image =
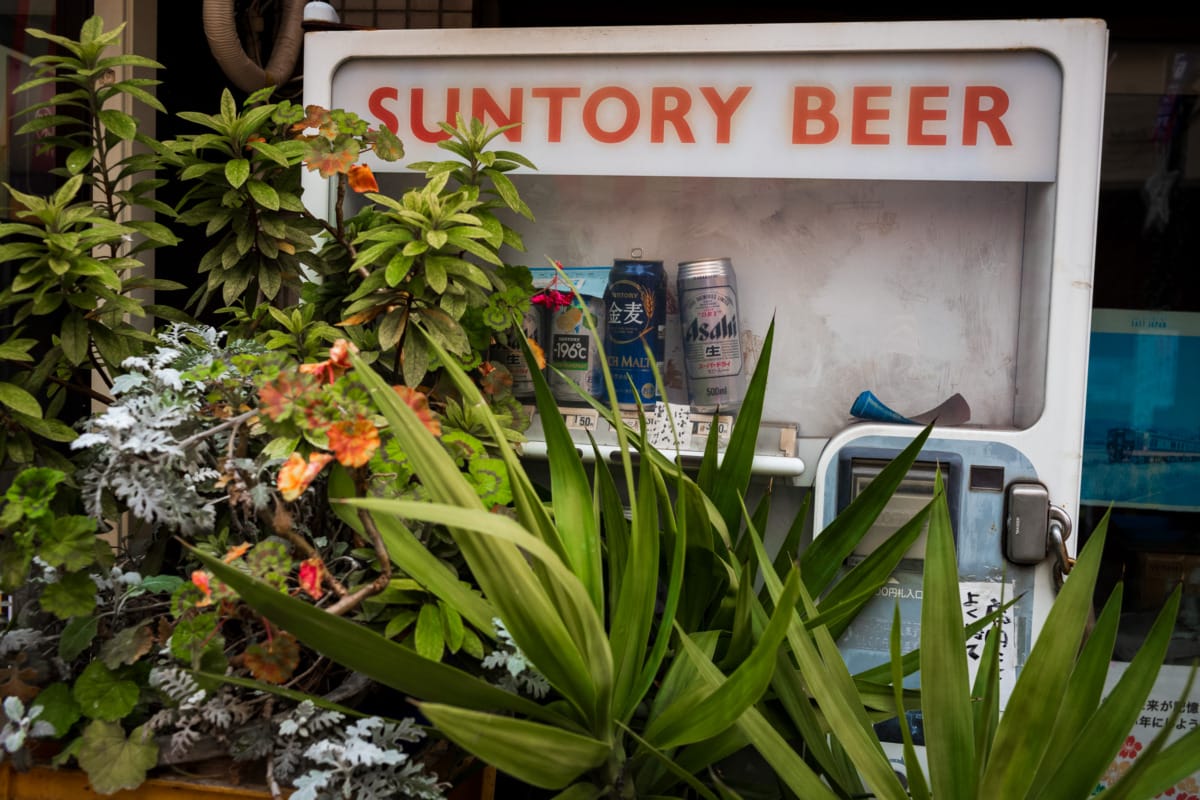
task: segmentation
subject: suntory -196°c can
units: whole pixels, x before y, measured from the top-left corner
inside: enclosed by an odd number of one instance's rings
[[[587,296],[574,296],[570,303],[550,311],[548,363],[550,388],[557,401],[570,404],[585,404],[586,400],[567,379],[568,377],[582,391],[594,397],[601,396],[602,376],[596,339],[584,318],[585,309],[593,319],[597,335],[603,337],[605,317],[602,298]]]
[[[605,334],[604,338],[607,362],[613,380],[618,407],[624,409],[636,408],[639,399],[644,406],[654,405],[659,397],[655,368],[662,372],[666,309],[666,274],[661,260],[630,259],[615,259],[604,295]]]
[[[681,328],[690,405],[697,412],[734,411],[743,399],[745,378],[741,345],[736,282],[731,260],[726,257],[679,263],[676,280],[680,309]]]

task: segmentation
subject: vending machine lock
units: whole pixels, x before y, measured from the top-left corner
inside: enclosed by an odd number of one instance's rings
[[[1071,531],[1071,518],[1063,509],[1050,505],[1048,488],[1039,482],[1023,481],[1009,484],[1006,493],[1005,522],[1003,542],[1005,558],[1016,564],[1025,565],[1038,564],[1052,554],[1061,563],[1059,569],[1064,573],[1070,570],[1071,560],[1066,555],[1065,542]]]

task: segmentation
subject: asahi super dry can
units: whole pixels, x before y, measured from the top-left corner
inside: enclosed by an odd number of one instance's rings
[[[745,378],[740,336],[736,281],[730,258],[717,258],[679,263],[676,280],[679,299],[681,327],[690,404],[696,411],[705,412],[734,410],[743,400]]]
[[[604,296],[605,346],[607,360],[614,384],[617,404],[622,409],[636,408],[639,399],[645,407],[657,402],[659,394],[654,372],[656,366],[661,373],[664,347],[666,300],[666,274],[661,260],[630,259],[615,259]]]

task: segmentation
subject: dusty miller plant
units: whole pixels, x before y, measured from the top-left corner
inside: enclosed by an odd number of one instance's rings
[[[342,713],[317,708],[307,699],[279,724],[277,738],[282,745],[272,760],[275,776],[293,783],[297,790],[290,796],[295,800],[382,800],[399,797],[439,800],[444,797],[444,785],[420,763],[403,750],[405,744],[414,744],[424,739],[425,733],[410,717],[397,722],[369,716],[344,725]]]
[[[225,348],[221,343],[224,334],[210,327],[176,323],[160,334],[158,348],[145,356],[127,358],[122,366],[128,371],[115,380],[112,389],[117,400],[102,413],[89,418],[71,448],[88,452],[90,456],[79,476],[89,514],[104,517],[110,495],[143,520],[191,534],[212,530],[216,517],[215,506],[229,495],[216,489],[219,482],[240,482],[246,489],[238,496],[255,511],[266,507],[269,491],[254,478],[258,469],[237,456],[238,433],[253,414],[242,408],[253,399],[254,382],[241,371],[253,361],[236,357],[266,352],[251,340],[238,341]]]

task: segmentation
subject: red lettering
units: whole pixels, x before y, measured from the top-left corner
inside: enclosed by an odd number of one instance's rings
[[[870,133],[867,129],[869,122],[887,120],[891,114],[889,109],[872,107],[869,102],[876,98],[886,98],[891,96],[892,90],[890,86],[855,86],[853,91],[851,133],[851,145],[887,145],[891,137],[886,133]]]
[[[368,102],[369,111],[386,127],[394,134],[398,133],[399,122],[395,114],[383,106],[383,100],[398,100],[398,89],[391,87],[379,87],[370,94]]]
[[[415,88],[411,89],[410,115],[411,129],[418,140],[430,143],[434,143],[448,139],[450,135],[439,128],[429,129],[424,122],[424,89]],[[460,98],[460,90],[456,88],[447,88],[447,104],[445,120],[449,124],[454,124],[459,112]]]
[[[630,137],[636,129],[640,119],[640,110],[636,97],[630,91],[620,87],[610,86],[599,89],[591,94],[585,103],[583,111],[583,124],[588,134],[598,142],[611,144],[624,141]],[[598,118],[599,106],[608,99],[615,99],[625,106],[625,122],[613,131],[606,130],[600,126]]]
[[[474,118],[486,123],[487,117],[491,117],[497,127],[512,125],[517,125],[504,131],[503,135],[511,141],[518,143],[521,139],[521,124],[523,120],[523,89],[515,88],[510,89],[509,112],[505,112],[486,89],[476,88],[472,90],[472,114]]]
[[[715,87],[700,87],[701,94],[707,101],[717,119],[716,143],[724,144],[730,142],[731,130],[731,119],[736,110],[748,95],[751,87],[747,86],[737,87],[727,100],[722,99]]]
[[[947,110],[943,108],[929,108],[925,103],[932,98],[948,98],[950,93],[948,86],[915,86],[910,89],[907,141],[909,145],[943,146],[947,144],[947,136],[943,134],[934,134],[926,133],[924,127],[926,122],[943,121],[947,120]]]
[[[544,98],[548,100],[547,142],[560,142],[562,137],[562,125],[563,101],[567,98],[576,98],[581,96],[581,90],[576,87],[547,87],[531,89],[531,96],[535,98]]]
[[[1009,107],[1009,96],[1001,87],[991,86],[967,86],[965,95],[963,125],[963,144],[967,146],[976,146],[978,141],[978,129],[981,124],[987,126],[994,142],[1000,146],[1012,146],[1012,140],[1001,119]],[[985,98],[991,102],[986,110],[981,104]]]
[[[665,128],[668,122],[674,126],[676,134],[681,143],[695,143],[695,138],[685,117],[691,107],[691,97],[688,91],[679,87],[654,87],[652,91],[650,137],[651,143],[662,143],[665,138]],[[673,101],[669,107],[669,101]]]
[[[825,144],[834,140],[839,130],[839,122],[833,113],[836,97],[830,88],[811,86],[794,87],[792,139],[792,144]],[[815,122],[820,126],[816,132],[809,133],[810,122]]]

